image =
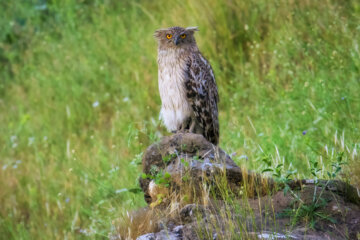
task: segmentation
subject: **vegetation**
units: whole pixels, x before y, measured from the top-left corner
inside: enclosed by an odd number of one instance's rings
[[[333,173],[333,163],[342,152],[342,161],[348,162],[341,177],[359,186],[360,167],[359,163],[360,139],[360,52],[359,48],[360,30],[360,2],[353,0],[343,2],[333,0],[319,1],[291,1],[279,0],[239,1],[233,0],[179,1],[46,0],[32,1],[0,1],[0,189],[0,239],[98,239],[107,238],[113,220],[130,210],[146,205],[141,194],[135,194],[137,179],[141,174],[138,164],[146,147],[163,135],[168,134],[158,120],[160,102],[157,87],[156,43],[152,36],[155,29],[171,26],[200,26],[196,41],[213,66],[220,92],[220,146],[230,153],[237,153],[232,158],[239,164],[255,170],[267,169],[264,156],[275,166],[280,166],[285,172],[297,169],[296,178],[311,178],[314,166],[313,162],[318,162],[316,176],[329,179],[327,172]]]

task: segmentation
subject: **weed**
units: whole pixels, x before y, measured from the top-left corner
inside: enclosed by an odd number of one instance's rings
[[[170,187],[171,177],[170,173],[161,171],[158,171],[155,175],[151,174],[148,174],[142,173],[141,177],[144,179],[150,179],[154,180],[157,185],[161,185],[165,187]]]
[[[306,203],[302,200],[298,194],[293,192],[290,188],[288,184],[292,179],[290,178],[295,171],[288,171],[286,175],[283,178],[281,173],[283,165],[279,164],[274,168],[271,167],[271,162],[269,162],[267,158],[262,159],[267,165],[268,168],[264,169],[263,172],[271,172],[277,181],[285,186],[283,190],[285,195],[289,190],[296,201],[292,204],[295,208],[285,209],[283,213],[279,214],[280,218],[282,216],[292,217],[292,226],[299,222],[306,222],[310,228],[316,228],[316,223],[320,220],[326,220],[335,223],[335,219],[332,218],[326,214],[322,213],[322,209],[327,206],[328,200],[323,198],[323,194],[331,180],[335,179],[338,175],[342,169],[342,165],[346,164],[343,160],[343,152],[339,152],[337,155],[336,160],[331,164],[332,168],[331,172],[328,171],[327,174],[329,178],[325,184],[319,181],[319,177],[321,172],[318,161],[314,160],[310,160],[310,171],[313,177],[314,183],[314,188],[313,195],[311,203]],[[320,193],[318,193],[318,188],[322,189]],[[299,206],[296,209],[295,205]]]

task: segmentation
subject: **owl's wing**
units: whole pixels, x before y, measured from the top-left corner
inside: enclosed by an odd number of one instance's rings
[[[218,91],[214,75],[211,66],[203,56],[198,52],[193,54],[188,58],[186,73],[185,75],[186,79],[185,84],[186,88],[187,98],[192,107],[194,113],[198,123],[203,130],[205,138],[217,146],[219,139],[219,133],[218,110],[217,104],[219,101]]]

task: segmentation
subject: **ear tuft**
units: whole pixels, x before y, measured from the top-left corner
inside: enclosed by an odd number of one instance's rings
[[[160,30],[156,30],[153,35],[155,39],[156,38],[159,38],[161,34],[161,31]]]
[[[165,29],[159,29],[155,31],[153,35],[155,38],[160,38],[163,32],[167,30]]]
[[[186,30],[194,32],[196,31],[200,31],[199,30],[197,26],[193,27],[187,27]]]

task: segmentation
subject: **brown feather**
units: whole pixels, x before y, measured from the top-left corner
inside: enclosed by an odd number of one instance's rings
[[[211,66],[203,56],[197,51],[190,55],[187,64],[186,76],[185,84],[187,92],[186,96],[192,107],[197,120],[203,132],[202,134],[211,142],[217,146],[219,139],[219,132],[218,111],[217,104],[219,100],[216,82]]]

